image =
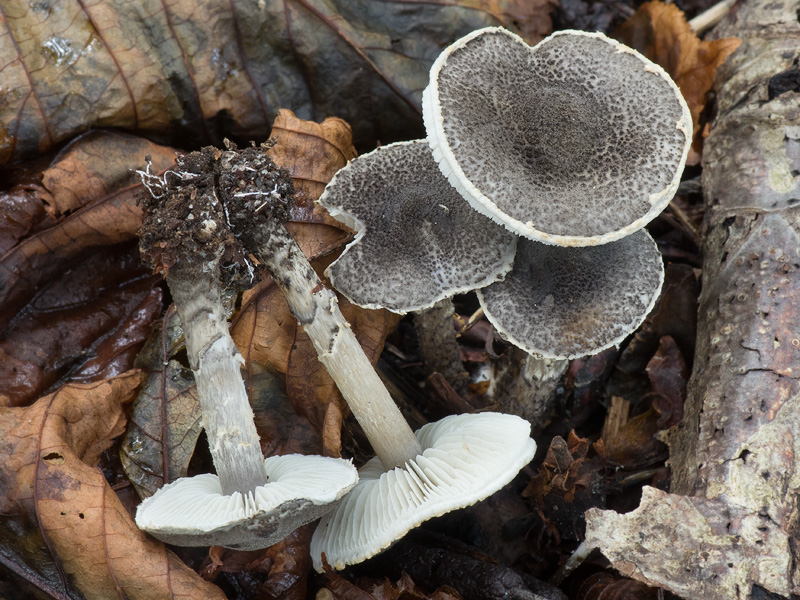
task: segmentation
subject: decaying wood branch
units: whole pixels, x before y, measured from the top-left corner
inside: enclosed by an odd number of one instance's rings
[[[796,541],[800,484],[800,215],[800,92],[797,62],[800,55],[799,1],[746,0],[738,5],[716,31],[717,37],[741,37],[742,44],[717,73],[717,117],[704,148],[703,183],[707,208],[705,224],[703,290],[700,301],[697,350],[684,420],[670,436],[672,495],[646,488],[639,509],[625,515],[596,510],[587,512],[587,545],[599,547],[618,569],[638,579],[667,588],[686,598],[752,598],[764,590],[783,596],[800,593],[799,551]]]

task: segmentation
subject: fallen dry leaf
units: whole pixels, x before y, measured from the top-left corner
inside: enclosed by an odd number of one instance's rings
[[[286,227],[309,258],[319,257],[343,246],[351,237],[349,230],[329,215],[325,209],[315,203],[334,174],[356,156],[350,125],[341,119],[333,117],[327,118],[321,123],[299,119],[291,110],[281,109],[275,120],[271,134],[277,143],[269,152],[276,164],[285,168],[290,172],[297,191],[296,201],[291,210],[291,218]],[[315,224],[311,228],[305,224]]]
[[[659,600],[658,588],[653,588],[634,580],[617,577],[608,572],[602,571],[589,576],[582,582],[575,595],[575,600]]]
[[[491,25],[520,26],[531,43],[548,24],[549,4],[514,0],[469,0],[446,2],[375,2],[371,0],[266,0],[231,4],[223,1],[159,3],[153,6],[119,0],[88,4],[74,0],[51,3],[8,3],[1,17],[5,35],[0,36],[4,95],[0,118],[0,165],[45,151],[87,129],[110,126],[159,137],[166,143],[221,144],[224,135],[242,140],[264,139],[279,106],[295,107],[304,117],[338,114],[354,124],[360,145],[424,135],[420,111],[421,92],[427,83],[429,67],[444,47],[472,30]],[[538,25],[526,19],[536,15]]]
[[[57,220],[49,220],[53,225],[22,238],[0,258],[0,327],[0,335],[14,316],[31,300],[39,289],[68,270],[83,253],[102,247],[110,246],[133,239],[141,222],[141,212],[134,199],[141,188],[137,175],[129,169],[143,168],[145,153],[153,156],[153,170],[163,170],[173,162],[174,151],[144,140],[120,134],[104,132],[82,136],[56,157],[40,178],[53,189],[43,184],[38,188],[39,194],[26,196],[27,201],[51,206],[50,212]],[[128,162],[125,171],[115,165],[124,160]],[[76,157],[87,159],[87,164],[80,164]],[[108,161],[113,166],[106,171],[104,161]],[[61,179],[66,177],[65,188],[61,189]],[[79,182],[84,179],[87,188],[81,188]]]
[[[326,572],[327,583],[326,587],[331,593],[331,597],[335,600],[461,600],[461,597],[455,589],[445,586],[438,588],[430,594],[419,589],[411,577],[405,571],[395,583],[386,578],[380,580],[364,577],[358,579],[355,584],[348,581],[334,572]]]
[[[562,539],[576,541],[582,540],[584,512],[592,506],[604,506],[608,486],[603,484],[603,472],[607,466],[603,440],[590,444],[588,439],[578,437],[573,430],[566,440],[558,436],[553,438],[544,460],[537,473],[522,492],[522,496],[528,498],[541,521],[528,536],[541,538],[542,550],[547,550],[553,539],[559,544]]]
[[[255,423],[260,439],[262,452],[266,456],[296,453],[303,454],[319,454],[323,446],[320,426],[311,422],[308,417],[297,410],[288,396],[283,376],[275,371],[256,363],[248,363],[248,371],[247,388],[255,415]]]
[[[691,28],[682,11],[674,4],[666,4],[658,0],[652,0],[641,5],[635,14],[614,33],[616,38],[634,48],[664,68],[678,85],[691,111],[694,127],[693,146],[686,164],[693,165],[699,164],[702,150],[702,130],[706,126],[700,115],[705,107],[707,94],[711,88],[718,68],[741,43],[739,38],[729,38],[706,41],[701,41]]]
[[[136,247],[132,244],[116,246],[104,252],[93,253],[73,262],[68,270],[61,272],[40,287],[25,309],[0,336],[0,406],[22,406],[28,404],[66,378],[73,382],[99,381],[129,370],[154,320],[162,310],[162,290],[155,286],[161,278],[152,277],[140,264]]]
[[[201,575],[208,581],[216,581],[220,574],[225,573],[238,582],[240,587],[250,591],[250,597],[260,600],[305,600],[307,596],[308,579],[312,566],[309,551],[310,542],[314,524],[301,527],[275,545],[263,550],[246,552],[227,549],[217,546],[210,547],[209,555],[200,570]]]
[[[668,450],[665,444],[657,438],[657,433],[679,423],[682,418],[688,380],[688,369],[675,341],[669,336],[662,336],[659,342],[658,349],[647,364],[646,371],[650,384],[650,390],[644,395],[643,400],[649,400],[649,407],[643,412],[628,420],[612,435],[604,434],[603,439],[608,459],[613,462],[627,469],[636,469],[652,465],[667,458]]]
[[[298,118],[291,110],[281,109],[273,125],[271,135],[277,142],[270,152],[275,163],[289,170],[297,190],[314,199],[320,198],[325,186],[340,168],[356,157],[351,127],[347,122],[340,118],[330,117],[319,123]],[[311,208],[322,218],[326,217],[327,213],[312,203]],[[328,223],[337,223],[328,216]]]
[[[120,459],[126,474],[141,498],[148,497],[165,484],[187,475],[188,466],[202,428],[200,421],[200,409],[191,370],[176,360],[176,356],[183,348],[183,334],[173,305],[167,312],[160,325],[153,330],[145,346],[139,355],[135,365],[143,371],[143,380],[130,412],[130,421],[119,449]]]
[[[51,227],[54,223],[45,209],[47,205],[42,200],[47,194],[40,180],[41,169],[33,169],[23,176],[21,181],[14,183],[9,183],[10,189],[0,191],[0,213],[3,217],[0,221],[0,257],[4,255],[23,238],[39,230]]]
[[[660,341],[658,350],[649,363],[646,369],[654,393],[653,405],[659,416],[657,424],[660,429],[666,429],[678,424],[683,419],[683,406],[686,398],[689,373],[686,362],[675,342],[670,336],[663,336]]]
[[[120,598],[150,600],[180,598],[225,598],[219,589],[205,582],[162,545],[139,530],[97,467],[101,454],[125,428],[124,405],[131,400],[140,380],[139,372],[130,372],[112,379],[94,384],[69,385],[25,408],[0,408],[0,510],[4,526],[0,529],[2,552],[22,572],[34,565],[44,579],[61,588],[60,593],[68,595],[73,586],[89,599]]]

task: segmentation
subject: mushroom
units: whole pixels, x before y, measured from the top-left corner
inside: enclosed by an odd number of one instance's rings
[[[313,542],[315,566],[321,570],[321,551],[338,569],[375,553],[414,526],[436,514],[463,507],[489,495],[511,480],[533,457],[536,445],[530,437],[530,423],[514,416],[493,414],[459,415],[422,428],[415,435],[390,396],[339,309],[335,293],[324,286],[276,214],[267,207],[274,203],[280,206],[290,194],[291,181],[284,169],[277,169],[263,146],[237,150],[232,147],[220,154],[218,179],[220,198],[228,212],[232,230],[271,275],[284,294],[292,312],[302,326],[376,452],[376,457],[368,463],[369,489],[356,487],[336,508],[337,513],[315,532]],[[391,532],[382,531],[379,544],[366,552],[338,554],[336,538],[351,539],[371,520],[395,521],[391,515],[397,515],[396,523],[390,523]],[[415,512],[404,506],[414,504]]]
[[[194,372],[202,418],[217,473],[179,479],[161,488],[137,508],[136,525],[167,543],[189,546],[223,545],[234,549],[256,549],[270,546],[301,525],[316,519],[354,486],[358,476],[350,461],[295,455],[264,460],[240,369],[244,361],[230,336],[221,298],[221,258],[237,254],[235,240],[227,229],[224,212],[214,190],[214,148],[178,157],[176,167],[159,178],[148,171],[140,173],[150,196],[143,199],[145,209],[139,244],[143,256],[164,273],[183,327],[189,363]],[[223,272],[236,275],[235,263]],[[226,283],[237,283],[236,277]]]
[[[532,460],[537,445],[530,436],[530,423],[514,415],[487,413],[452,415],[425,425],[416,432],[424,451],[402,468],[385,470],[376,457],[359,469],[359,483],[347,498],[333,511],[324,516],[313,534],[310,549],[315,570],[323,571],[322,555],[335,570],[361,562],[381,552],[406,533],[426,520],[475,503],[489,496],[511,481],[522,468]]]
[[[329,457],[292,454],[267,458],[263,462],[263,469],[269,481],[244,493],[224,494],[217,475],[205,474],[179,479],[161,488],[137,508],[136,525],[165,542],[179,546],[206,546],[217,545],[240,550],[257,550],[277,543],[299,527],[317,519],[330,511],[341,498],[355,486],[358,478],[357,471],[350,461]]]
[[[334,217],[355,230],[356,236],[339,258],[330,265],[326,272],[334,288],[355,304],[368,308],[384,308],[397,313],[418,312],[415,319],[423,355],[430,369],[441,372],[453,383],[458,383],[457,374],[463,371],[452,327],[452,296],[478,288],[500,279],[512,266],[517,237],[472,209],[440,173],[425,139],[387,145],[354,159],[335,175],[318,201]],[[434,334],[428,338],[425,333],[432,330]],[[450,347],[450,355],[442,351]]]
[[[618,344],[641,324],[656,302],[664,277],[663,262],[657,246],[646,230],[640,230],[617,241],[602,245],[582,248],[552,246],[525,239],[520,240],[513,270],[503,280],[476,291],[485,315],[503,337],[532,355],[552,359],[569,359],[596,353]]]
[[[547,243],[573,247],[603,244],[639,230],[663,210],[675,194],[691,142],[692,123],[689,110],[676,85],[662,69],[633,50],[600,34],[561,30],[532,47],[507,30],[495,27],[474,31],[448,47],[433,64],[429,84],[423,94],[423,117],[430,146],[442,172],[471,206],[521,236]]]

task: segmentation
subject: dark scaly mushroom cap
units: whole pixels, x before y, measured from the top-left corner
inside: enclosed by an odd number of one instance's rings
[[[641,324],[654,305],[660,291],[664,276],[662,258],[655,243],[645,229],[619,240],[604,245],[585,248],[568,248],[543,244],[529,240],[520,240],[514,267],[504,280],[478,291],[478,296],[488,319],[505,338],[529,353],[549,358],[573,358],[593,354],[618,344]]]
[[[395,312],[408,312],[427,308],[442,299],[486,285],[497,280],[511,267],[517,237],[472,209],[440,173],[425,140],[389,144],[353,160],[336,174],[319,200],[332,216],[354,229],[358,236],[326,271],[334,287],[354,303],[369,308],[383,307]]]
[[[429,142],[442,171],[474,208],[522,236],[547,243],[569,246],[589,246],[619,239],[642,227],[664,209],[675,193],[691,141],[692,123],[690,113],[676,85],[661,68],[631,49],[601,34],[561,30],[531,48],[519,37],[501,28],[488,28],[468,34],[445,50],[432,67],[430,83],[423,94],[423,112]]]

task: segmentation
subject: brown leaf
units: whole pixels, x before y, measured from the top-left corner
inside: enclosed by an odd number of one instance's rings
[[[585,579],[578,589],[575,600],[657,600],[659,597],[657,588],[653,588],[634,580],[616,577],[610,573],[603,571],[591,575]]]
[[[647,411],[628,420],[613,437],[603,440],[609,460],[625,468],[632,469],[644,467],[665,459],[668,453],[666,445],[654,438],[659,429],[658,422],[661,415],[654,409],[650,407]]]
[[[142,498],[148,497],[165,484],[187,475],[188,466],[201,430],[199,403],[191,370],[183,366],[174,358],[183,347],[182,331],[173,305],[167,312],[161,324],[153,330],[137,361],[137,367],[143,370],[143,381],[132,407],[130,421],[119,449],[120,460],[127,476]]]
[[[4,255],[23,238],[40,229],[45,229],[53,225],[53,221],[45,210],[47,203],[42,200],[50,194],[44,189],[39,180],[39,172],[35,171],[26,181],[14,185],[7,191],[0,192],[0,213],[3,217],[0,221],[0,256]]]
[[[357,585],[368,592],[375,600],[461,600],[461,596],[452,588],[446,587],[440,587],[431,594],[426,593],[418,588],[410,576],[404,572],[398,580],[393,583],[387,577],[380,581],[371,580],[364,578],[358,580]]]
[[[594,474],[604,467],[605,458],[603,446],[592,446],[587,439],[579,437],[571,430],[567,442],[559,436],[553,437],[545,458],[537,474],[522,493],[524,497],[534,498],[541,506],[546,495],[554,493],[563,497],[569,502],[573,500],[576,493],[588,487]],[[595,457],[591,459],[586,458],[592,448],[595,452]]]
[[[298,118],[291,110],[281,109],[273,125],[271,136],[276,139],[277,143],[270,152],[275,163],[289,170],[297,189],[313,199],[319,198],[325,186],[339,169],[343,167],[357,155],[353,146],[351,126],[341,118],[330,117],[319,123]]]
[[[558,0],[514,0],[506,2],[495,0],[478,0],[474,3],[478,9],[482,7],[496,17],[505,28],[517,28],[520,35],[528,44],[534,45],[553,32],[551,14],[554,8],[558,6]],[[466,6],[467,2],[461,1],[462,5]]]
[[[624,43],[634,48],[664,68],[676,82],[689,106],[694,124],[694,139],[691,154],[686,163],[692,165],[698,164],[702,147],[702,130],[705,125],[700,116],[706,104],[706,97],[713,83],[718,68],[741,43],[739,38],[727,38],[702,42],[692,30],[682,11],[675,4],[666,4],[658,0],[652,0],[641,5],[635,14],[615,32],[615,36]]]
[[[139,372],[131,372],[104,382],[65,386],[27,408],[1,408],[0,414],[0,509],[6,526],[0,529],[5,553],[12,553],[18,566],[40,565],[45,555],[51,567],[41,575],[46,578],[55,575],[66,595],[72,584],[88,598],[166,599],[181,596],[192,598],[224,598],[219,589],[204,582],[161,544],[138,529],[96,466],[101,454],[125,428],[124,404],[130,401],[139,382]]]
[[[296,530],[280,542],[267,549],[266,555],[270,562],[267,579],[259,588],[255,597],[259,600],[304,600],[307,596],[307,582],[312,566],[309,549],[314,526],[308,525]]]
[[[161,289],[154,287],[161,279],[150,276],[140,263],[135,245],[129,244],[89,255],[41,286],[33,300],[0,337],[0,405],[17,406],[28,404],[66,378],[74,382],[98,381],[129,370],[142,343],[149,333],[150,325],[162,310]]]
[[[652,400],[649,408],[626,422],[612,435],[603,434],[609,460],[630,469],[645,467],[667,457],[667,446],[656,438],[658,431],[666,429],[680,422],[683,416],[683,407],[688,379],[688,369],[681,353],[672,337],[663,335],[659,342],[658,349],[647,365],[646,372],[652,388],[643,398]],[[640,350],[646,346],[642,342]]]
[[[0,38],[4,95],[0,117],[0,165],[29,157],[89,129],[110,126],[169,137],[191,145],[220,144],[226,134],[244,140],[265,138],[278,106],[296,107],[306,116],[338,114],[355,125],[358,143],[372,146],[377,142],[423,136],[420,103],[431,65],[444,47],[472,30],[491,25],[521,26],[529,38],[550,25],[545,18],[550,5],[516,0],[464,0],[452,2],[375,2],[371,0],[269,0],[229,4],[221,1],[159,3],[153,7],[117,0],[94,4],[65,0],[57,4],[35,3],[29,8],[3,11],[4,36]],[[533,14],[539,18],[537,27],[525,20]]]
[[[259,435],[262,452],[266,456],[294,453],[305,454],[319,454],[323,445],[321,432],[319,426],[310,422],[308,417],[297,410],[287,393],[284,383],[284,378],[274,371],[256,363],[249,363],[247,367],[248,371],[247,387],[255,415],[255,423]]]
[[[172,162],[174,151],[143,140],[119,134],[104,132],[82,136],[56,157],[50,166],[41,175],[54,189],[44,188],[40,197],[59,198],[51,212],[55,215],[63,215],[60,208],[69,211],[50,226],[24,238],[0,258],[0,304],[4,309],[0,315],[0,333],[11,320],[47,282],[68,270],[82,253],[98,248],[113,245],[133,239],[141,223],[141,211],[136,205],[136,194],[142,189],[137,176],[129,169],[144,168],[144,154],[153,155],[153,170],[163,170]],[[105,159],[114,164],[126,160],[127,169],[105,170]],[[65,183],[65,191],[60,191],[60,184],[66,173],[75,173]],[[75,156],[84,157],[88,162],[80,165]],[[86,189],[78,186],[82,177],[86,178]]]
[[[651,383],[654,396],[652,405],[659,415],[657,425],[659,429],[666,429],[679,423],[683,416],[683,406],[686,398],[689,373],[686,363],[674,340],[669,335],[661,338],[658,350],[649,363],[646,370]]]
[[[309,258],[322,256],[342,246],[351,239],[351,233],[343,224],[329,216],[326,210],[315,203],[334,174],[356,156],[350,126],[342,119],[331,117],[320,123],[299,119],[293,112],[282,108],[275,120],[271,135],[277,142],[270,152],[275,163],[289,170],[297,191],[296,201],[291,210],[291,218],[295,223],[287,222],[287,228]]]
[[[307,596],[307,581],[312,567],[309,551],[313,525],[307,525],[299,528],[280,542],[264,550],[246,552],[227,549],[217,546],[212,547],[206,560],[200,570],[203,577],[210,581],[216,580],[220,573],[229,573],[232,578],[241,582],[241,587],[252,589],[252,597],[256,600],[304,600]]]
[[[333,600],[461,600],[461,596],[452,588],[444,586],[437,588],[433,593],[429,594],[419,589],[408,573],[403,572],[397,582],[392,582],[387,577],[380,580],[367,577],[360,577],[354,585],[332,571],[326,571],[326,588],[331,591]]]
[[[554,538],[560,546],[560,539],[577,540],[582,539],[583,513],[591,506],[604,505],[607,486],[603,482],[602,472],[607,468],[605,448],[601,440],[593,444],[571,431],[567,441],[557,435],[552,441],[546,456],[536,475],[531,480],[522,493],[523,497],[529,498],[540,521],[528,535],[540,544],[539,552],[548,550]]]

